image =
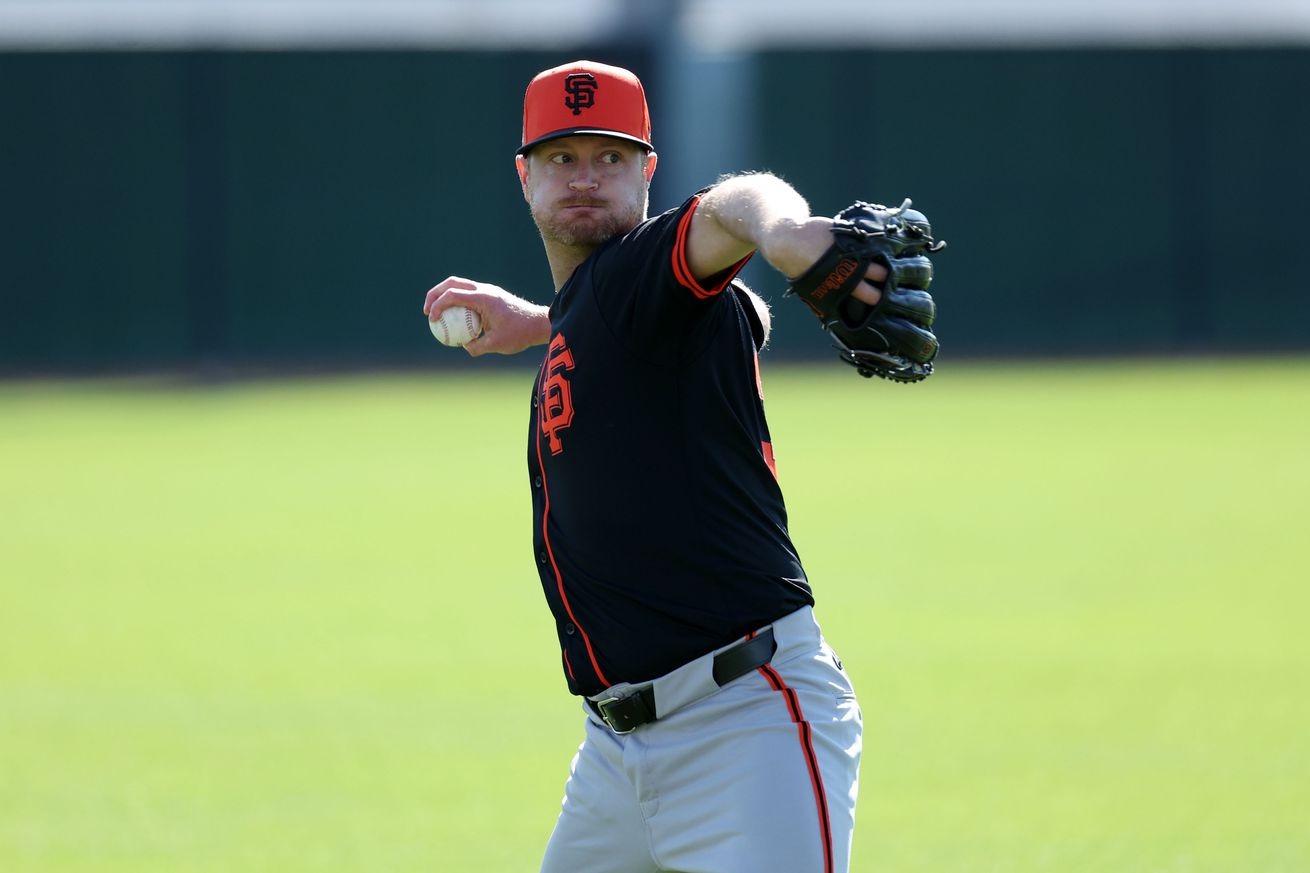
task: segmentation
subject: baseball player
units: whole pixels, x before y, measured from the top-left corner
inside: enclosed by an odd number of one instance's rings
[[[843,359],[865,371],[909,381],[931,371],[926,222],[918,213],[859,204],[865,212],[843,219],[812,217],[803,197],[771,174],[728,177],[661,215],[647,219],[647,190],[657,164],[643,85],[629,70],[582,60],[542,72],[528,84],[516,161],[521,187],[542,239],[557,294],[547,309],[492,285],[451,276],[428,292],[423,309],[432,321],[457,304],[480,315],[484,333],[466,347],[472,355],[547,347],[530,398],[527,478],[533,505],[533,560],[558,633],[561,666],[571,692],[582,697],[586,734],[571,767],[561,811],[540,868],[545,873],[653,873],[657,871],[831,873],[848,870],[861,750],[861,715],[850,680],[815,622],[811,588],[791,540],[763,403],[757,356],[770,332],[767,306],[733,278],[755,252],[784,274],[839,341]],[[848,251],[909,224],[919,229],[918,248],[872,256]],[[869,349],[850,331],[860,325],[882,325]],[[832,299],[846,307],[849,318],[831,316]]]

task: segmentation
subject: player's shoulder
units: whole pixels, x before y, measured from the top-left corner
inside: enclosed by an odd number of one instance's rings
[[[702,191],[696,193],[677,206],[645,219],[626,232],[615,236],[603,243],[593,254],[591,261],[605,273],[626,267],[645,269],[649,267],[651,259],[661,255],[666,257],[676,252],[685,241],[685,236],[691,213]]]
[[[676,231],[677,225],[687,220],[702,196],[711,188],[706,187],[686,198],[683,202],[656,215],[647,218],[625,233],[610,241],[621,244],[625,242],[630,243],[643,241],[654,236],[660,236],[671,230]]]
[[[671,225],[676,224],[688,205],[685,203],[648,218],[641,222],[619,238],[628,243],[640,242],[654,236],[661,236],[669,230]]]

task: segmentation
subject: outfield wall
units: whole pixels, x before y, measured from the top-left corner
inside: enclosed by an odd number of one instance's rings
[[[568,59],[557,52],[352,52],[120,51],[0,53],[0,297],[0,373],[72,371],[217,363],[276,365],[314,362],[373,365],[438,362],[419,310],[425,288],[450,273],[496,282],[543,303],[551,296],[544,257],[519,193],[511,161],[523,87],[534,71]],[[769,51],[749,59],[752,94],[741,131],[706,130],[705,137],[745,136],[752,165],[781,173],[808,195],[816,210],[831,212],[856,197],[890,200],[911,194],[951,245],[937,261],[944,350],[974,354],[1310,348],[1310,247],[1303,243],[1310,176],[1303,163],[1310,150],[1310,49]],[[751,266],[746,277],[777,305],[780,354],[828,353],[803,310],[780,298],[781,283],[771,271]],[[629,65],[651,82],[664,81],[646,53],[591,48],[568,53]],[[651,206],[666,209],[691,192],[664,190],[657,173]],[[668,109],[652,87],[657,145]],[[664,165],[695,157],[663,151]]]

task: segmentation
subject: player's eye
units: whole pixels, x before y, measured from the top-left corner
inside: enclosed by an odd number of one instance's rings
[[[601,163],[612,164],[616,164],[620,162],[622,158],[618,152],[606,152],[600,157]]]
[[[550,156],[549,160],[557,164],[563,164],[571,162],[571,156],[565,153],[555,153]]]

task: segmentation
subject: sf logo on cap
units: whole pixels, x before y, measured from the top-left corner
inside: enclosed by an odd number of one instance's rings
[[[582,109],[592,107],[595,101],[594,94],[598,86],[594,75],[590,73],[573,73],[566,77],[564,87],[566,93],[565,104],[576,115],[581,114]]]

